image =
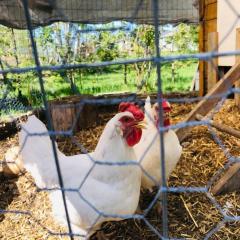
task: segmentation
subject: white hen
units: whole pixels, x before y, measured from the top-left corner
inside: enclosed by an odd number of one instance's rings
[[[150,97],[147,97],[144,108],[145,108],[145,120],[147,123],[147,128],[143,132],[142,137],[139,143],[134,146],[134,149],[138,160],[143,168],[155,181],[150,178],[144,172],[142,175],[142,187],[151,191],[156,184],[161,185],[161,165],[160,142],[160,136],[157,129],[158,123],[158,105],[157,103],[151,106]],[[167,130],[164,134],[164,141],[165,163],[165,169],[167,179],[175,167],[177,163],[180,158],[182,152],[182,148],[180,144],[177,136],[173,130]],[[168,113],[170,110],[170,105],[167,101],[163,101],[164,119],[164,126],[169,126],[170,124]],[[132,112],[136,108],[140,109],[132,104],[127,108],[123,110]]]
[[[155,179],[155,181],[161,184],[161,176],[162,178],[161,169],[161,164],[160,141],[160,136],[157,130],[158,121],[158,105],[157,103],[151,106],[150,97],[148,97],[145,102],[145,114],[147,122],[147,129],[143,132],[143,136],[141,141],[135,147],[137,158],[140,159],[145,150],[146,154],[143,158],[141,164],[145,171]],[[173,130],[167,130],[164,134],[163,138],[164,138],[165,165],[165,170],[166,178],[170,177],[169,176],[176,166],[176,165],[180,158],[182,152],[182,148],[176,134]],[[142,187],[151,190],[156,185],[146,174],[142,174]],[[167,101],[163,104],[164,118],[164,126],[166,127],[170,125],[168,113],[170,105]],[[156,139],[153,141],[154,137]],[[140,148],[142,151],[140,152]]]
[[[139,142],[141,135],[141,124],[128,112],[116,114],[106,125],[94,152],[87,154],[83,154],[72,156],[66,156],[57,149],[57,153],[63,178],[64,188],[79,189],[79,193],[74,191],[65,191],[67,205],[70,217],[71,226],[74,234],[78,234],[85,235],[80,239],[86,239],[97,230],[104,221],[117,220],[122,220],[122,218],[107,215],[123,215],[134,214],[138,204],[140,191],[141,175],[141,171],[139,167],[134,165],[118,166],[95,164],[90,158],[96,161],[114,163],[118,162],[126,163],[130,161],[136,161],[136,157],[132,146]],[[25,169],[30,172],[39,188],[50,188],[59,187],[57,173],[52,148],[52,144],[47,130],[44,124],[34,116],[31,116],[26,123],[22,127],[20,134],[20,146],[23,148],[21,152]],[[49,191],[54,216],[57,220],[66,225],[65,211],[60,190]],[[98,215],[97,210],[105,215],[105,217]],[[38,136],[44,132],[44,136]]]

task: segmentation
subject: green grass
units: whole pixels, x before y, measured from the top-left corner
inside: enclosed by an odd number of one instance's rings
[[[138,92],[136,81],[137,77],[135,71],[129,67],[127,74],[127,83],[124,82],[124,73],[123,69],[112,69],[112,71],[108,73],[104,72],[90,73],[86,74],[75,74],[75,83],[78,89],[81,94],[92,94],[94,95],[110,93],[127,92]],[[163,65],[161,69],[161,75],[163,91],[166,92],[183,92],[188,91],[191,85],[191,82],[196,70],[197,63],[193,62],[180,65],[175,71],[175,79],[176,80],[172,81],[171,66],[170,64]],[[52,75],[46,79],[45,83],[45,87],[48,95],[48,99],[53,99],[65,96],[72,95],[70,84],[65,81],[58,75]],[[147,87],[143,88],[142,91],[153,92],[157,92],[157,88],[156,81],[157,83],[156,69],[154,68],[151,73],[149,78],[147,80]]]
[[[192,80],[196,70],[197,64],[197,63],[192,62],[194,63],[189,63],[185,65],[187,66],[180,66],[175,72],[175,80],[173,83],[172,79],[171,70],[170,66],[163,66],[162,69],[163,89],[164,92],[185,92],[189,90],[192,82]]]
[[[76,79],[76,84],[78,87],[80,92],[84,94],[95,94],[119,92],[132,92],[136,91],[135,81],[135,75],[133,71],[128,72],[127,77],[127,84],[124,83],[124,74],[123,70],[115,70],[109,73],[97,73],[80,76]]]
[[[75,74],[74,76],[76,85],[78,90],[81,94],[91,94],[96,95],[109,93],[138,92],[136,82],[136,73],[132,68],[128,67],[127,78],[127,83],[124,82],[124,70],[118,67],[119,68],[111,68],[111,72],[103,72]],[[176,68],[174,81],[172,81],[171,66],[170,64],[166,64],[161,67],[161,75],[163,92],[184,92],[188,91],[191,85],[191,82],[196,70],[197,63],[193,62],[186,62],[186,64],[182,64]],[[48,100],[52,100],[54,99],[73,95],[70,87],[70,83],[65,81],[59,74],[49,72],[47,76],[44,77],[44,85]],[[42,106],[42,98],[37,75],[28,73],[28,75],[21,75],[21,84],[15,87],[20,89],[25,97],[26,96],[31,106],[36,107]],[[157,92],[157,84],[156,86],[157,79],[156,70],[154,67],[147,81],[147,87],[142,88],[142,91],[149,92]],[[7,120],[11,116],[13,117],[23,113],[22,109],[15,105],[8,109],[0,112],[0,120]],[[14,96],[14,93],[9,94]],[[15,94],[16,96],[17,90]]]
[[[127,91],[132,92],[137,92],[136,81],[136,75],[134,70],[130,70],[127,75],[127,84],[124,83],[124,74],[123,70],[119,70],[110,73],[96,74],[88,75],[82,77],[82,86],[80,89],[82,93],[90,93],[94,94],[98,93],[121,92]],[[189,90],[193,76],[194,76],[197,64],[193,62],[182,66],[176,69],[175,76],[175,80],[176,81],[172,82],[171,68],[170,64],[162,66],[161,71],[161,75],[163,90],[165,92],[179,91],[180,92]],[[156,73],[156,69],[154,68],[150,76],[147,80],[147,84],[148,88],[143,90],[150,92],[154,92],[157,91],[156,83],[157,79]],[[79,88],[79,79],[76,83]]]
[[[96,95],[109,93],[132,92],[138,92],[136,82],[136,72],[129,65],[127,72],[127,83],[124,82],[124,72],[122,67],[111,67],[109,72],[84,73],[80,74],[75,72],[74,78],[78,91],[82,94],[91,94]],[[175,80],[172,82],[171,64],[164,64],[161,68],[161,75],[163,92],[184,92],[188,91],[191,85],[191,82],[196,70],[197,63],[192,61],[178,63],[175,72]],[[74,95],[73,94],[70,87],[70,83],[65,81],[59,74],[50,72],[44,78],[45,84],[44,84],[48,100]],[[21,89],[23,95],[26,96],[31,106],[35,106],[38,107],[42,105],[42,98],[37,75],[33,73],[28,73],[28,75],[21,75],[21,83],[16,87]],[[156,70],[154,67],[147,81],[146,87],[141,90],[147,92],[157,92],[157,81]],[[16,109],[11,109],[14,113]],[[1,111],[0,115],[2,115]]]

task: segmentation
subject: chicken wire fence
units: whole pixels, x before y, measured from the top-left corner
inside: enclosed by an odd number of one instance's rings
[[[226,99],[233,94],[238,94],[240,90],[229,85],[224,93],[192,98],[169,98],[168,101],[174,103],[191,103],[200,101],[204,99],[216,101],[216,105],[206,119],[199,121],[191,121],[178,123],[166,128],[163,124],[164,113],[162,107],[162,85],[161,68],[164,63],[179,60],[183,60],[194,59],[204,61],[209,61],[220,75],[221,75],[214,60],[217,57],[239,55],[240,51],[232,51],[222,52],[214,51],[203,53],[179,55],[175,56],[162,56],[159,44],[159,25],[168,22],[177,22],[181,21],[196,22],[196,9],[190,4],[185,5],[183,0],[179,5],[176,1],[170,1],[168,6],[166,0],[161,6],[161,1],[152,0],[145,12],[147,1],[130,1],[135,3],[130,6],[131,11],[122,11],[123,6],[128,6],[127,1],[121,1],[120,5],[113,1],[111,6],[118,7],[120,16],[113,16],[104,10],[108,3],[104,1],[97,3],[94,1],[87,1],[80,7],[74,9],[74,4],[80,4],[82,1],[65,2],[63,0],[60,6],[67,6],[60,8],[59,7],[54,8],[55,1],[49,1],[49,4],[39,1],[27,1],[16,1],[21,5],[21,9],[16,14],[15,1],[5,1],[4,8],[1,8],[4,18],[0,21],[5,24],[20,28],[27,27],[35,65],[30,67],[4,68],[0,72],[4,78],[8,74],[20,74],[31,72],[37,75],[40,87],[40,93],[37,97],[42,100],[45,111],[49,133],[28,133],[24,144],[27,144],[27,139],[39,135],[47,135],[51,136],[52,147],[59,183],[58,188],[48,188],[38,189],[41,191],[61,191],[67,222],[68,232],[54,232],[46,226],[42,225],[41,221],[34,217],[31,211],[25,211],[1,209],[1,214],[18,214],[28,215],[48,231],[49,237],[54,236],[67,236],[72,239],[84,235],[74,234],[72,230],[72,224],[70,218],[69,207],[66,201],[68,194],[76,193],[81,200],[96,214],[91,227],[86,231],[91,233],[98,221],[103,218],[110,219],[131,219],[142,220],[159,239],[185,239],[184,237],[178,238],[174,236],[169,236],[168,225],[168,202],[167,195],[173,193],[199,193],[205,195],[222,216],[222,219],[203,236],[203,239],[210,239],[222,227],[227,223],[240,221],[240,215],[229,215],[217,201],[215,197],[211,194],[210,190],[217,178],[234,163],[239,162],[239,158],[232,155],[210,123],[210,121],[223,105]],[[88,68],[92,69],[97,68],[101,68],[112,65],[125,65],[145,62],[152,62],[156,68],[157,88],[157,101],[160,105],[159,118],[159,128],[161,160],[161,166],[162,182],[161,186],[155,182],[157,189],[156,193],[144,212],[140,214],[120,215],[122,214],[109,214],[99,209],[86,199],[81,192],[81,190],[96,165],[109,166],[109,172],[111,167],[117,166],[120,168],[131,165],[140,168],[143,173],[153,181],[155,181],[153,177],[142,168],[141,162],[125,162],[117,163],[101,161],[92,158],[81,144],[76,142],[80,149],[87,154],[92,166],[82,180],[78,187],[74,188],[64,186],[62,171],[59,161],[59,156],[55,141],[57,136],[72,136],[75,125],[79,117],[81,117],[81,110],[85,104],[95,105],[99,106],[117,104],[123,101],[142,102],[138,100],[136,95],[124,98],[106,99],[83,99],[79,104],[79,111],[72,127],[69,131],[54,131],[51,119],[45,86],[43,73],[47,71],[50,72],[58,72],[62,70],[75,70]],[[44,25],[58,20],[88,23],[106,22],[118,19],[128,20],[139,23],[151,23],[154,27],[155,55],[142,58],[107,61],[102,62],[69,64],[65,61],[60,65],[41,65],[39,58],[39,52],[35,40],[34,32],[33,28],[40,25]],[[164,137],[164,132],[169,129],[176,130],[200,125],[205,125],[215,141],[221,149],[228,160],[226,164],[213,175],[206,184],[201,187],[185,186],[168,187],[165,171],[166,166],[163,141]],[[1,92],[1,101],[0,99],[1,112],[11,114],[11,109],[16,110],[20,110],[24,112],[28,110],[15,96],[11,97],[7,88],[6,90]],[[147,217],[149,213],[160,197],[162,204],[162,229],[156,228]],[[234,29],[239,18],[239,12],[234,8],[229,0],[225,0],[236,16],[236,20],[233,26],[229,26],[229,30],[225,37],[219,44],[219,46],[224,42],[230,32]],[[115,26],[114,28],[85,29],[79,31],[88,32],[108,31],[112,32],[122,27]],[[47,11],[37,14],[32,9],[33,4],[42,4],[43,9],[47,8]],[[93,13],[82,15],[83,19],[79,19],[78,10],[84,13],[88,12],[93,8]],[[142,157],[144,157],[151,145],[149,145]],[[49,12],[54,11],[54,13],[49,19]],[[108,12],[114,8],[107,8]],[[108,205],[115,205],[109,201]],[[165,7],[162,12],[160,7]],[[71,2],[73,6],[67,5]],[[124,26],[123,30],[128,30]],[[192,3],[197,1],[188,1]],[[98,15],[95,12],[100,11]],[[154,138],[151,144],[156,140]],[[186,6],[191,6],[190,9]]]

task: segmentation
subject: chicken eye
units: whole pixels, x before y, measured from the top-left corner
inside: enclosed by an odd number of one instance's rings
[[[133,120],[129,117],[125,117],[124,120],[125,123],[128,123],[132,121]]]
[[[126,117],[125,120],[125,122],[129,122],[130,120],[130,118]]]

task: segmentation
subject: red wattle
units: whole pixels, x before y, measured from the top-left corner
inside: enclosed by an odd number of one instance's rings
[[[170,119],[168,118],[166,119],[164,119],[164,127],[166,127],[170,126]]]
[[[141,138],[142,134],[142,130],[138,128],[133,128],[131,132],[126,138],[126,143],[127,141],[128,146],[132,147],[133,146],[139,142]]]
[[[163,126],[166,127],[170,126],[170,119],[168,118],[166,119],[164,119]],[[159,124],[159,120],[156,121],[156,126],[158,127]]]

